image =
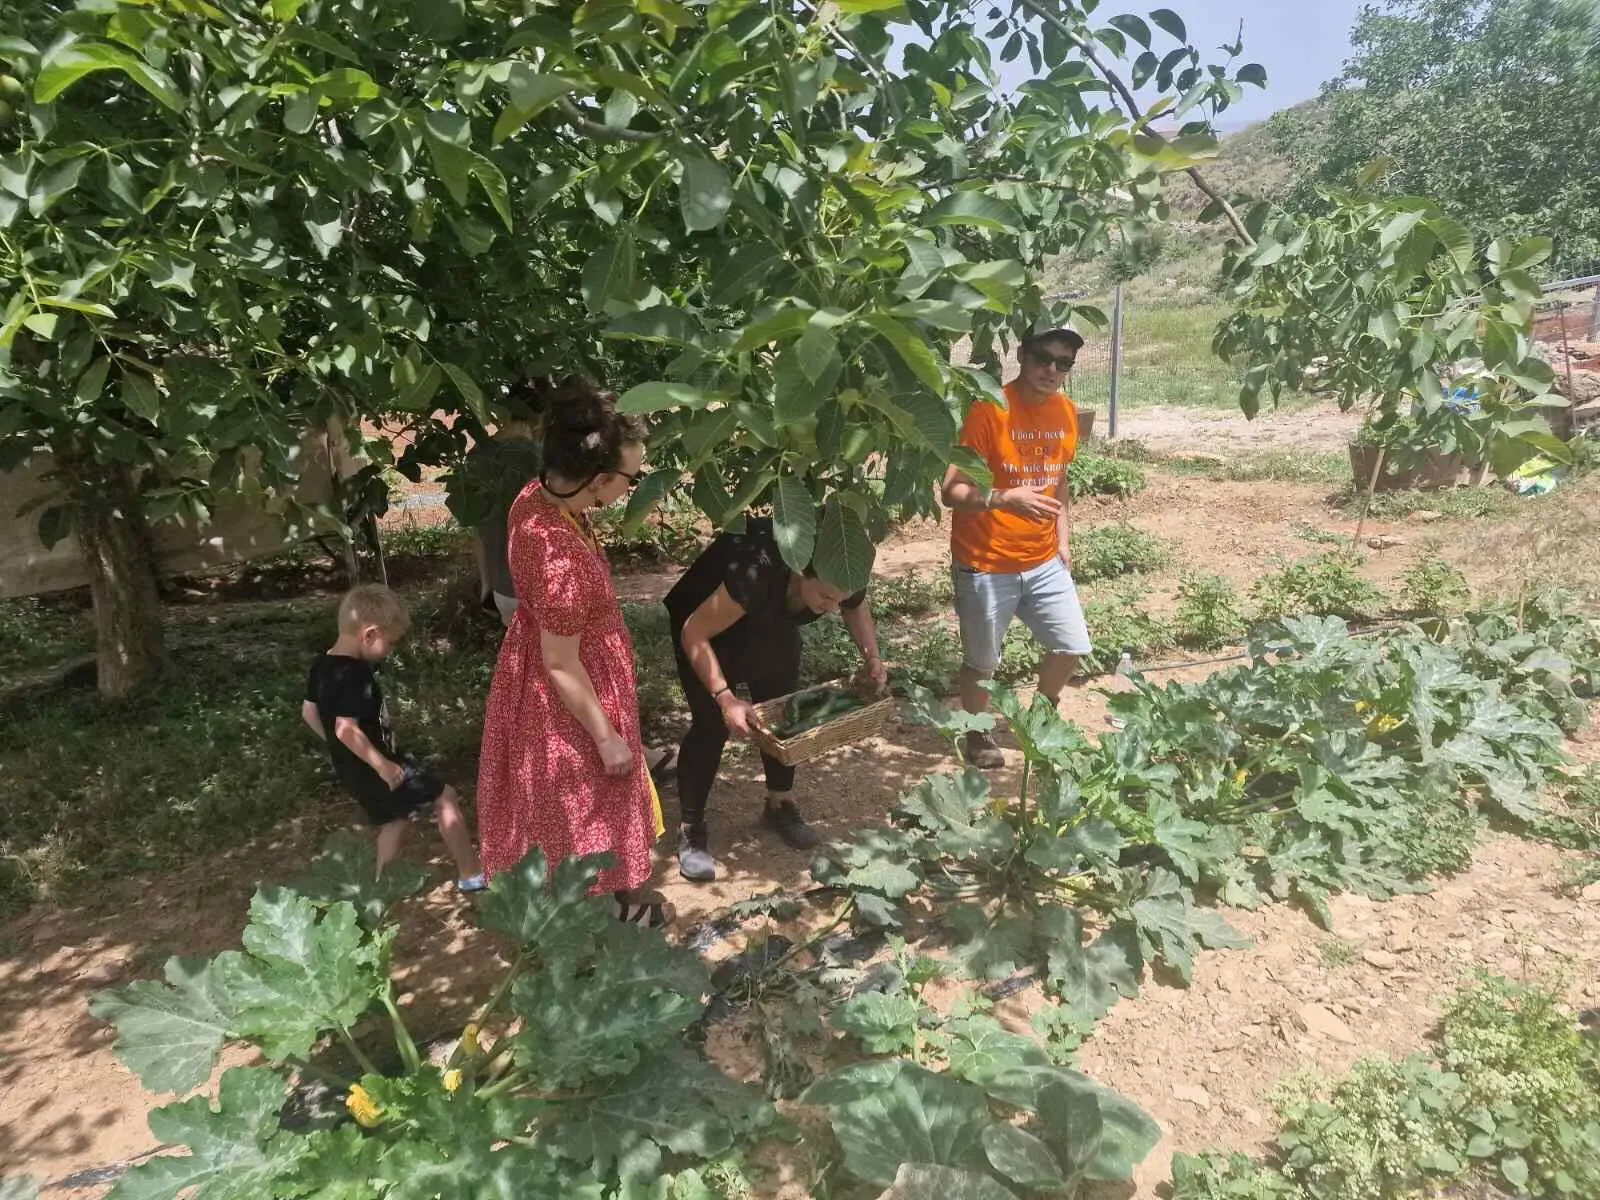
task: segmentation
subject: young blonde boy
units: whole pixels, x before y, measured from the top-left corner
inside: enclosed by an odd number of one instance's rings
[[[350,591],[339,604],[339,640],[311,666],[301,713],[307,725],[326,743],[337,778],[360,804],[369,823],[377,828],[377,871],[398,855],[407,825],[416,816],[431,809],[445,843],[455,861],[458,891],[477,892],[485,886],[481,865],[455,791],[436,776],[399,754],[376,669],[403,637],[409,626],[409,613],[395,592],[381,585],[361,585]]]

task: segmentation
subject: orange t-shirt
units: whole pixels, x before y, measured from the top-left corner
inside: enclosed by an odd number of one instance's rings
[[[998,491],[1028,485],[1059,499],[1064,470],[1075,456],[1078,440],[1077,410],[1065,394],[1058,393],[1039,405],[1022,402],[1016,385],[1005,386],[1008,407],[1004,410],[989,402],[974,403],[966,418],[959,441],[985,458]],[[987,573],[1018,573],[1046,563],[1059,551],[1056,519],[1039,520],[1001,511],[957,510],[952,518],[952,556],[957,563]]]

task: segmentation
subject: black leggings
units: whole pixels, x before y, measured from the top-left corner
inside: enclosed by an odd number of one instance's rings
[[[681,630],[672,631],[679,677],[691,714],[691,724],[680,745],[677,765],[681,823],[694,826],[704,825],[707,801],[718,772],[728,733],[719,704],[692,669],[681,646]],[[747,686],[752,701],[759,702],[784,695],[798,688],[800,669],[800,641],[796,630],[791,637],[777,637],[750,652],[717,655],[729,687]],[[766,785],[769,793],[786,793],[793,788],[795,770],[762,753]]]

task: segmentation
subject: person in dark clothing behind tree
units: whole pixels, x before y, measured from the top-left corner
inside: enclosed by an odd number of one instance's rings
[[[756,718],[753,705],[798,689],[801,657],[800,627],[828,614],[839,612],[863,658],[862,673],[881,689],[887,686],[887,671],[878,653],[875,626],[865,590],[852,595],[809,574],[794,573],[781,558],[770,518],[750,518],[743,533],[722,533],[704,550],[666,596],[679,676],[691,711],[691,725],[680,744],[677,765],[681,818],[678,849],[680,874],[693,881],[714,880],[717,868],[708,848],[706,805],[729,733],[746,738]],[[763,755],[767,795],[762,823],[795,849],[808,849],[818,843],[791,796],[795,770]],[[751,700],[741,699],[733,689],[746,686]]]

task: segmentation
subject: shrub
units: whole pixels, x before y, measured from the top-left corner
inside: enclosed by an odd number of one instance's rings
[[[1136,659],[1173,648],[1177,644],[1174,632],[1168,623],[1142,608],[1127,593],[1115,593],[1104,599],[1090,602],[1085,607],[1085,616],[1094,649],[1084,664],[1088,671],[1103,673],[1114,669],[1123,649],[1128,648]]]
[[[1145,473],[1133,462],[1093,452],[1080,452],[1068,467],[1068,480],[1071,496],[1108,495],[1127,498],[1142,490],[1146,485]]]
[[[1465,611],[1471,599],[1471,590],[1464,576],[1459,570],[1436,554],[1428,553],[1416,560],[1402,576],[1402,601],[1404,612],[1413,615],[1435,617],[1455,615]]]
[[[1228,580],[1220,576],[1185,573],[1178,590],[1179,606],[1174,621],[1175,638],[1183,646],[1204,650],[1216,649],[1238,640],[1246,631],[1246,624],[1236,602],[1236,590]]]
[[[1295,561],[1258,580],[1250,591],[1261,620],[1274,620],[1293,615],[1335,616],[1347,620],[1368,619],[1383,608],[1384,600],[1381,590],[1356,572],[1365,560],[1360,554],[1349,550],[1333,550]]]
[[[1126,523],[1119,522],[1074,532],[1071,545],[1073,577],[1078,583],[1110,578],[1124,574],[1157,570],[1171,560],[1170,552],[1161,540]]]

